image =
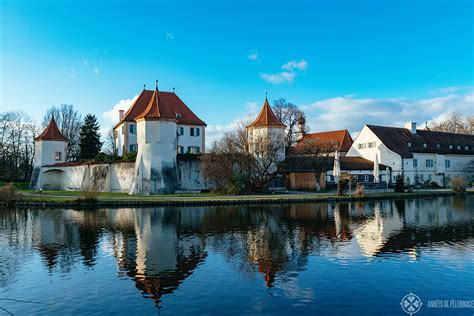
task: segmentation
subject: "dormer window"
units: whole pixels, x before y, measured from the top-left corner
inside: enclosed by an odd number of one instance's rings
[[[441,148],[440,144],[436,144],[436,148],[439,149]]]
[[[449,149],[453,149],[453,145],[449,145]]]
[[[458,144],[457,149],[460,150],[461,148],[460,144],[459,146]]]
[[[465,150],[469,150],[469,146],[465,146]]]
[[[425,143],[423,143],[423,148],[427,148],[427,144]]]
[[[182,114],[177,112],[175,112],[176,119],[177,118],[181,118],[182,116]]]
[[[413,145],[411,144],[413,143],[409,142],[407,143],[408,147],[411,147]]]

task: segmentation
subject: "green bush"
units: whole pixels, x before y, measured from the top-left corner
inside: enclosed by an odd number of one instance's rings
[[[439,188],[440,187],[438,183],[435,181],[431,181],[430,184],[431,188]]]

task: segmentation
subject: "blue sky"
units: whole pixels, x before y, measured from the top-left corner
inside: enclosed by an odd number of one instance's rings
[[[110,125],[117,109],[126,105],[142,88],[144,83],[153,88],[155,79],[159,80],[161,89],[169,91],[174,87],[181,98],[209,125],[208,133],[211,138],[230,128],[234,122],[257,110],[262,104],[266,90],[271,100],[282,97],[304,108],[308,115],[310,128],[314,131],[347,127],[352,133],[360,130],[364,123],[396,125],[410,118],[421,122],[439,119],[453,109],[472,114],[474,106],[474,46],[474,9],[472,1],[189,1],[158,2],[121,1],[20,1],[0,0],[0,70],[0,110],[24,110],[39,121],[49,106],[64,103],[74,104],[82,113],[95,113],[105,128]],[[114,109],[114,114],[103,114]]]

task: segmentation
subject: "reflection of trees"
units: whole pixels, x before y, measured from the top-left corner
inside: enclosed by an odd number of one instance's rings
[[[338,257],[357,256],[383,256],[388,253],[408,252],[412,253],[414,249],[453,240],[462,247],[464,241],[474,238],[472,212],[469,208],[472,203],[472,197],[452,197],[454,198],[400,200],[381,202],[373,201],[365,203],[307,204],[255,207],[216,207],[131,209],[83,211],[65,210],[61,211],[35,210],[30,211],[10,210],[0,212],[0,286],[4,286],[14,275],[16,267],[36,250],[40,254],[44,264],[51,272],[69,272],[78,261],[86,267],[95,266],[100,247],[116,259],[119,277],[133,280],[136,287],[145,297],[152,298],[158,306],[162,296],[173,292],[197,269],[211,251],[224,256],[227,262],[243,275],[259,274],[267,287],[273,287],[277,279],[284,281],[295,277],[296,273],[305,269],[310,255]]]

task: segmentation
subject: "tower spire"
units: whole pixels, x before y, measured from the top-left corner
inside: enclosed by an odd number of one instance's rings
[[[158,80],[155,81],[156,85],[156,89],[158,92]]]
[[[146,88],[146,84],[143,84],[143,90],[147,89]]]

